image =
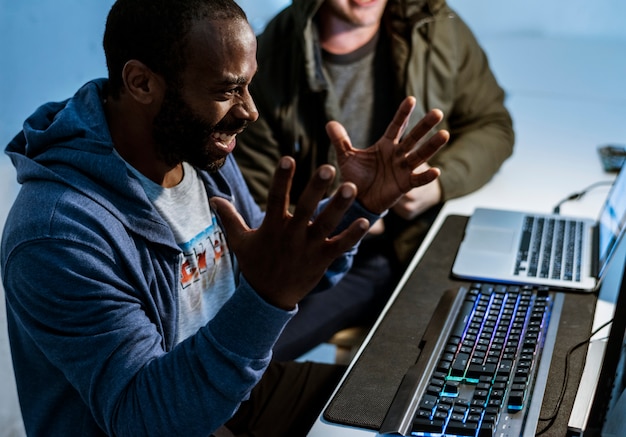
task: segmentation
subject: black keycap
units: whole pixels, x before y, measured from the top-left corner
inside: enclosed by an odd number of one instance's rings
[[[458,435],[459,436],[475,436],[478,428],[478,424],[474,422],[467,422],[465,423],[460,421],[450,420],[446,428],[446,434]]]
[[[413,421],[413,432],[420,432],[441,433],[443,432],[444,424],[444,420],[439,419],[435,419],[431,420],[420,418],[418,418]]]

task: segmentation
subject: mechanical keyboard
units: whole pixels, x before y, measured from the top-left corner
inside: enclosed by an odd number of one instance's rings
[[[432,362],[427,379],[422,375],[419,388],[413,396],[416,401],[409,435],[418,436],[468,436],[489,437],[498,435],[521,435],[525,422],[554,301],[554,293],[545,287],[484,284],[471,284],[459,306],[460,311],[447,336]]]

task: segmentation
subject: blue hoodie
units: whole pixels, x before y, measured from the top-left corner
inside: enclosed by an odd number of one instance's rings
[[[43,105],[24,124],[24,128],[6,148],[22,186],[5,224],[0,254],[13,362],[26,431],[30,435],[61,436],[150,436],[165,435],[206,436],[230,418],[260,378],[269,363],[274,342],[295,311],[283,311],[263,301],[238,272],[237,289],[213,319],[190,338],[175,346],[178,313],[179,251],[171,231],[146,196],[141,185],[114,150],[102,106],[104,79],[88,82],[68,101]],[[220,196],[230,199],[251,228],[259,227],[264,215],[253,201],[231,155],[218,173],[202,173],[209,196]],[[320,287],[332,286],[349,268],[354,250],[334,262]],[[355,205],[346,216],[343,226],[359,216],[373,220],[377,218]]]

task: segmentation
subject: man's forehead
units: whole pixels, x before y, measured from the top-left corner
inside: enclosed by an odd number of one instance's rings
[[[189,65],[207,69],[215,73],[219,73],[216,80],[232,84],[242,84],[248,81],[256,72],[257,67],[256,54],[256,37],[247,21],[240,19],[231,19],[229,20],[205,20],[194,24],[188,36],[187,55]]]
[[[241,44],[245,45],[256,44],[256,37],[252,28],[248,22],[244,18],[212,19],[205,18],[196,20],[191,27],[188,37],[192,40],[201,40],[212,45],[217,44],[223,46]]]

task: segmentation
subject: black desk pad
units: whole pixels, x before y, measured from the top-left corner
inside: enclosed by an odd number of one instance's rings
[[[419,342],[442,295],[446,290],[470,284],[450,277],[451,267],[469,217],[452,215],[447,217],[422,258],[399,293],[324,413],[324,417],[329,421],[352,426],[378,430],[394,397],[395,392],[408,368],[415,363],[419,354]],[[540,418],[551,416],[557,404],[564,382],[565,359],[569,349],[589,337],[597,297],[595,294],[566,293]],[[576,350],[570,357],[568,382],[558,413],[553,421],[540,420],[537,429],[544,436],[566,436],[569,417],[584,364],[587,349],[583,347]]]

